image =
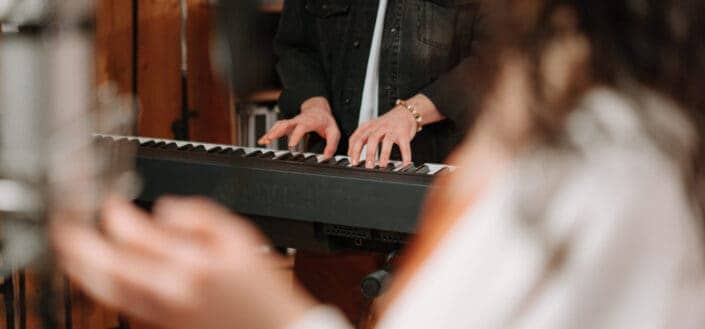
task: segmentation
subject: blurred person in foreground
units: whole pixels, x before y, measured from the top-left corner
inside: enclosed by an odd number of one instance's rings
[[[490,23],[494,60],[483,67],[495,83],[488,86],[486,108],[466,143],[452,156],[460,170],[442,179],[441,189],[429,198],[420,233],[381,308],[378,328],[702,328],[705,324],[705,246],[703,236],[705,133],[705,4],[702,0],[582,1],[500,0],[492,3]],[[257,252],[266,241],[249,223],[204,200],[169,198],[157,204],[152,216],[115,199],[105,206],[103,235],[89,228],[63,223],[55,226],[55,241],[62,265],[70,277],[95,298],[134,317],[172,328],[348,328],[344,318],[332,308],[318,305],[297,286],[292,289],[283,272],[277,270],[276,256]]]

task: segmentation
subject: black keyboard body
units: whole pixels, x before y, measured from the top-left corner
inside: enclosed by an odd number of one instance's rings
[[[400,248],[415,231],[420,208],[435,176],[427,173],[429,167],[419,166],[407,173],[402,170],[374,170],[351,167],[342,160],[332,162],[304,154],[297,155],[286,152],[274,154],[269,151],[229,146],[131,138],[95,137],[105,142],[139,144],[136,155],[136,169],[142,179],[143,190],[136,201],[147,208],[160,197],[165,195],[202,196],[216,200],[233,211],[249,218],[266,234],[275,246],[317,251],[356,250],[387,252]]]

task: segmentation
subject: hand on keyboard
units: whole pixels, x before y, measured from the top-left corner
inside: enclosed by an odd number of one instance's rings
[[[350,138],[348,155],[352,160],[352,164],[357,164],[362,157],[363,150],[366,146],[365,168],[374,168],[376,165],[375,161],[379,150],[379,167],[385,167],[388,165],[393,145],[398,145],[401,152],[403,165],[411,164],[412,158],[410,142],[415,137],[417,130],[417,124],[413,116],[405,109],[399,106],[384,115],[376,119],[361,125]]]
[[[334,155],[337,149],[341,134],[337,124],[333,116],[328,101],[322,97],[313,97],[302,104],[301,114],[289,120],[283,120],[276,122],[272,129],[259,140],[257,144],[264,145],[268,145],[278,138],[285,136],[289,136],[289,148],[296,147],[306,133],[315,132],[326,140],[326,147],[323,154],[325,157],[330,158]]]

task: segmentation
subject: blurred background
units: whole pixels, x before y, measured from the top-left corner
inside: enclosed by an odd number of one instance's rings
[[[248,95],[234,95],[213,70],[216,57],[211,51],[219,13],[213,1],[205,0],[96,0],[96,81],[98,85],[111,81],[117,84],[121,92],[135,94],[139,100],[138,107],[137,136],[183,139],[206,142],[248,145],[253,145],[257,132],[263,132],[276,115],[275,105],[280,92],[280,85],[275,68],[276,61],[271,42],[275,34],[283,1],[279,0],[259,1],[256,15],[258,47],[262,55],[258,57],[256,76],[261,78],[254,90],[248,90]]]
[[[108,86],[119,95],[134,101],[130,103],[135,119],[133,134],[148,137],[254,146],[257,136],[261,135],[276,121],[278,112],[276,105],[281,89],[275,67],[276,60],[272,45],[283,4],[281,0],[246,1],[180,0],[95,0],[93,28],[94,63],[89,63],[96,91]],[[54,310],[52,328],[144,328],[140,324],[123,321],[118,314],[91,301],[61,276],[52,279],[58,294],[50,307],[39,305],[43,300],[40,296],[47,291],[47,281],[40,271],[24,270],[0,279],[0,328],[44,328],[47,316],[41,310]],[[0,14],[18,2],[0,1]],[[15,33],[18,29],[11,24],[3,24],[3,33]],[[218,29],[242,31],[247,33],[217,35]],[[0,33],[0,42],[9,45],[10,35]],[[245,64],[247,71],[234,72],[233,67]],[[290,272],[291,263],[281,265]],[[23,33],[33,34],[32,27]]]

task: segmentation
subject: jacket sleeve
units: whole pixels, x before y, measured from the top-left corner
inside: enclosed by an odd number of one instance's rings
[[[290,118],[298,114],[302,103],[309,98],[319,96],[329,98],[329,93],[326,74],[322,64],[317,33],[315,26],[314,18],[306,12],[305,6],[306,0],[285,0],[279,27],[274,42],[275,51],[279,58],[277,69],[283,84],[283,90],[279,100],[280,109],[284,117]]]
[[[477,49],[484,39],[484,35],[482,14],[478,13],[474,18],[471,31],[460,38],[470,38],[460,42],[470,46],[460,50],[462,60],[455,67],[432,82],[419,92],[428,97],[434,104],[441,114],[458,125],[467,125],[475,116],[478,110],[481,94],[480,87],[484,85],[478,79],[477,73],[483,64],[477,55]]]
[[[466,58],[459,65],[424,88],[420,93],[428,97],[433,103],[441,114],[458,125],[465,125],[469,123],[475,115],[478,110],[479,102],[479,93],[473,89],[473,85],[478,83],[473,77],[474,68],[478,63],[475,58]]]

